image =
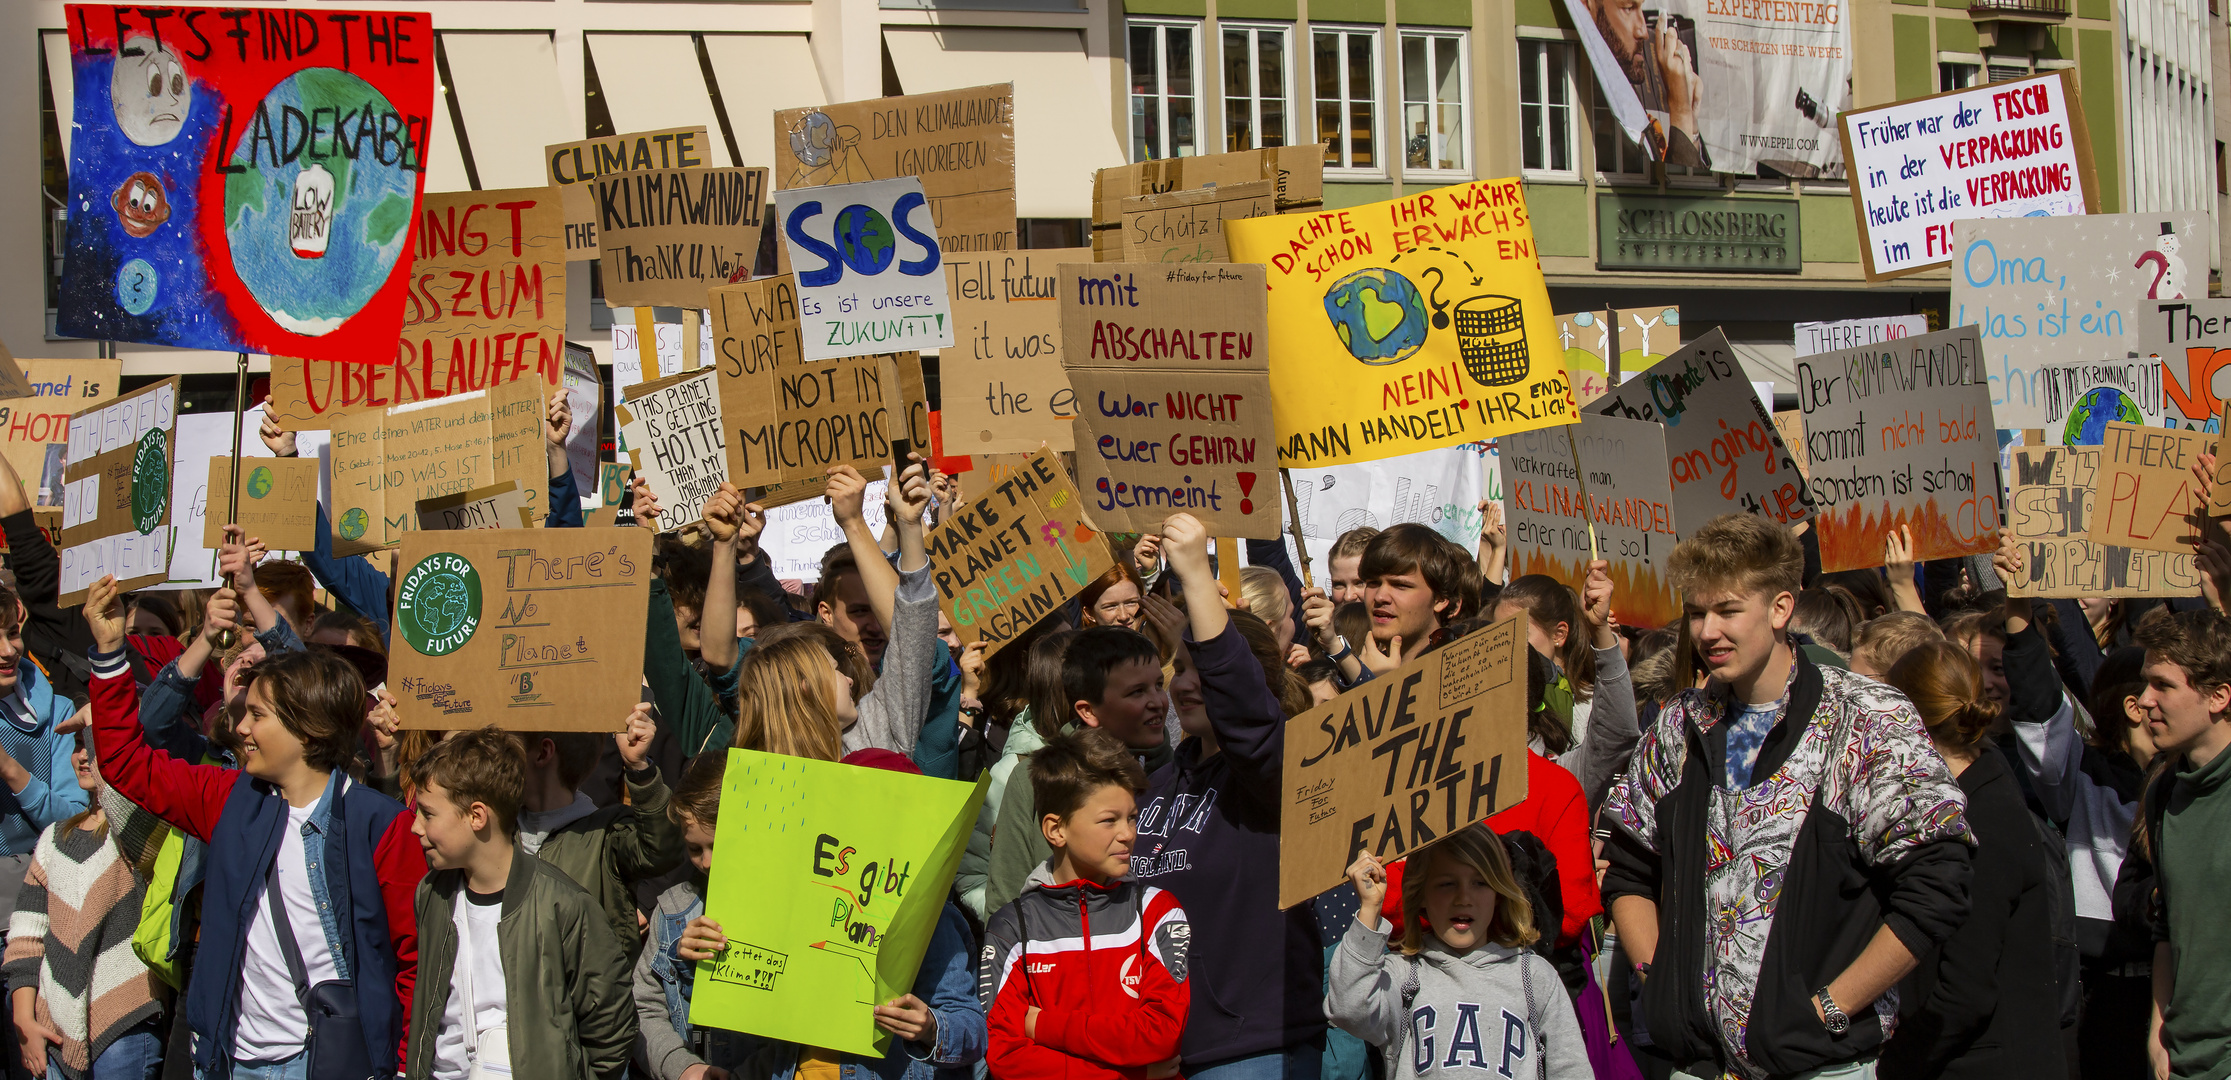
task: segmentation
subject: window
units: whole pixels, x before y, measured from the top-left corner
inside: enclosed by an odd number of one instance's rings
[[[1378,62],[1377,31],[1366,29],[1313,28],[1312,60],[1318,140],[1326,146],[1325,168],[1381,172],[1384,166],[1377,154],[1377,113]]]
[[[1221,23],[1226,152],[1289,145],[1289,30],[1282,27],[1259,27]]]
[[[1468,170],[1467,68],[1463,33],[1428,33],[1406,30],[1401,33],[1404,163],[1407,171],[1458,172]]]
[[[1196,24],[1134,21],[1129,24],[1129,62],[1131,74],[1131,157],[1136,161],[1200,154],[1196,133],[1197,31]]]
[[[1643,148],[1627,136],[1599,91],[1593,94],[1591,122],[1595,138],[1595,165],[1597,172],[1608,178],[1630,177],[1648,180],[1651,174],[1651,162]]]
[[[1572,173],[1576,167],[1569,46],[1562,42],[1519,41],[1522,136],[1522,166],[1526,172]]]
[[[1969,88],[1979,85],[1980,66],[1972,63],[1939,62],[1940,80],[1939,91],[1950,91]]]
[[[2030,59],[2025,56],[2006,57],[2000,56],[1987,57],[1986,68],[1989,83],[2003,82],[2029,78],[2033,73]]]

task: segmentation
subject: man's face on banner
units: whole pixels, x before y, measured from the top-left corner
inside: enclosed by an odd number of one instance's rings
[[[1619,64],[1631,82],[1639,87],[1644,81],[1647,35],[1648,31],[1642,8],[1642,0],[1589,0],[1598,28]]]

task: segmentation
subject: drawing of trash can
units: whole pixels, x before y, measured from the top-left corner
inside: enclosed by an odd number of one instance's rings
[[[1512,297],[1499,295],[1477,295],[1461,301],[1454,308],[1454,326],[1460,351],[1470,376],[1483,387],[1506,385],[1523,380],[1531,368],[1520,300]]]

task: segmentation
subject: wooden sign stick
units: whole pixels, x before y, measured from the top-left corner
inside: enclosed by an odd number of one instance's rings
[[[703,312],[695,308],[685,308],[682,313],[683,319],[683,372],[694,371],[700,367],[700,338]]]
[[[1226,603],[1228,607],[1237,607],[1242,599],[1241,562],[1241,548],[1244,542],[1240,538],[1218,537],[1216,541],[1217,561],[1217,578],[1227,591]]]
[[[1282,466],[1279,470],[1288,510],[1291,530],[1300,566],[1300,573],[1305,587],[1314,587],[1311,572],[1311,560],[1306,549],[1306,543],[1289,469]]]
[[[1590,542],[1591,562],[1601,558],[1597,535],[1590,512],[1584,468],[1577,447],[1577,441],[1573,433],[1575,425],[1565,425],[1566,435],[1574,463],[1576,484],[1580,495],[1582,516],[1587,527]]]
[[[656,329],[654,309],[647,305],[634,308],[638,337],[638,349],[642,378],[644,382],[654,381],[662,377],[656,344]],[[624,387],[618,389],[625,391]]]
[[[246,404],[249,356],[246,352],[236,353],[235,422],[231,454],[227,525],[238,524],[238,497],[241,485],[240,465],[244,432],[244,419]],[[237,639],[237,632],[231,628],[221,632],[215,644],[219,650],[229,650]],[[233,575],[228,574],[223,578],[227,588],[234,587]]]

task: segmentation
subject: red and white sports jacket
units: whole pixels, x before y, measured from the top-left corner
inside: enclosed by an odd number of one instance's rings
[[[979,966],[979,991],[989,1020],[989,1071],[1005,1080],[1144,1080],[1148,1067],[1177,1058],[1191,996],[1186,981],[1190,926],[1172,893],[1124,879],[1103,887],[1081,879],[1055,886],[1045,867],[1034,871],[1020,896],[990,918]],[[1029,1008],[1039,1008],[1035,1040],[1024,1033]]]

